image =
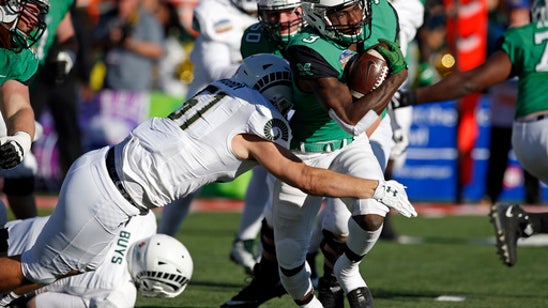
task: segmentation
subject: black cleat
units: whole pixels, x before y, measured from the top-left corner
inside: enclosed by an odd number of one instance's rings
[[[372,308],[374,307],[373,303],[373,299],[372,295],[370,291],[367,287],[362,287],[352,291],[347,294],[348,301],[351,308]]]
[[[259,262],[254,268],[255,275],[250,284],[242,289],[238,294],[220,306],[222,308],[231,307],[254,308],[271,299],[276,297],[280,297],[287,293],[281,283],[277,274],[261,273],[261,265]]]
[[[505,265],[512,266],[517,262],[517,240],[521,237],[528,237],[533,233],[528,221],[528,215],[518,205],[504,204],[496,204],[492,206],[489,214],[491,223],[493,224],[495,231],[496,238],[497,252]]]
[[[324,308],[344,308],[344,292],[340,285],[334,276],[330,275],[319,277],[318,288],[318,299],[322,304]]]

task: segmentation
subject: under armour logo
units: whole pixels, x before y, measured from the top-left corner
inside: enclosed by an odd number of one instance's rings
[[[398,192],[397,190],[393,189],[390,187],[385,186],[386,190],[385,190],[387,194],[390,193],[394,196],[392,197],[396,197]]]

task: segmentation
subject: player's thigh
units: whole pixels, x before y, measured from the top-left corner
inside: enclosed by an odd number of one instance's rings
[[[529,122],[515,122],[513,126],[512,135],[512,145],[515,153],[519,161],[527,171],[545,183],[548,183],[548,119]]]

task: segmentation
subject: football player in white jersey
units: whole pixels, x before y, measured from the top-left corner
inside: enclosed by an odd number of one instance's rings
[[[150,209],[164,206],[187,195],[206,184],[216,181],[229,181],[260,164],[273,175],[308,194],[332,197],[344,197],[350,202],[357,202],[355,198],[362,199],[372,198],[408,217],[417,215],[407,197],[404,186],[395,181],[371,180],[349,176],[325,169],[307,166],[287,149],[292,135],[288,123],[282,114],[290,108],[292,95],[291,74],[288,62],[281,58],[270,54],[258,54],[245,59],[233,78],[215,81],[165,118],[151,118],[135,128],[125,140],[113,146],[108,146],[86,153],[73,164],[65,179],[54,211],[31,249],[18,256],[0,258],[0,292],[12,291],[6,296],[13,298],[54,282],[58,279],[94,270],[102,263],[114,238],[131,217],[147,213]]]
[[[257,21],[257,0],[201,0],[194,10],[193,17],[193,28],[199,33],[190,56],[194,71],[194,78],[189,86],[188,94],[192,96],[211,82],[219,79],[229,77],[235,72],[242,60],[240,52],[240,44],[243,31],[249,26]]]
[[[105,258],[103,263],[96,271],[61,279],[30,294],[26,294],[27,306],[42,307],[134,307],[137,297],[138,288],[144,295],[152,297],[173,297],[182,293],[191,277],[193,269],[193,263],[189,253],[183,245],[175,239],[166,235],[156,234],[156,217],[151,210],[147,215],[133,217],[129,222],[117,235]],[[20,254],[33,246],[40,232],[48,220],[49,216],[11,221],[5,225],[9,234],[7,254],[12,255]],[[136,275],[144,269],[150,271],[159,271],[175,275],[165,275],[166,280],[158,282],[153,291],[148,284],[142,282],[145,278],[141,275]],[[145,252],[153,262],[145,262],[140,264],[141,259],[135,257],[137,252]]]

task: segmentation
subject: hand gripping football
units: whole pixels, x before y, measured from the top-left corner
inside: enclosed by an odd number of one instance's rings
[[[362,54],[356,55],[350,64],[348,71],[347,85],[351,91],[352,96],[356,99],[358,99],[378,88],[388,76],[389,72],[389,68],[387,62],[379,52],[374,48],[378,45],[374,45],[363,52]]]

